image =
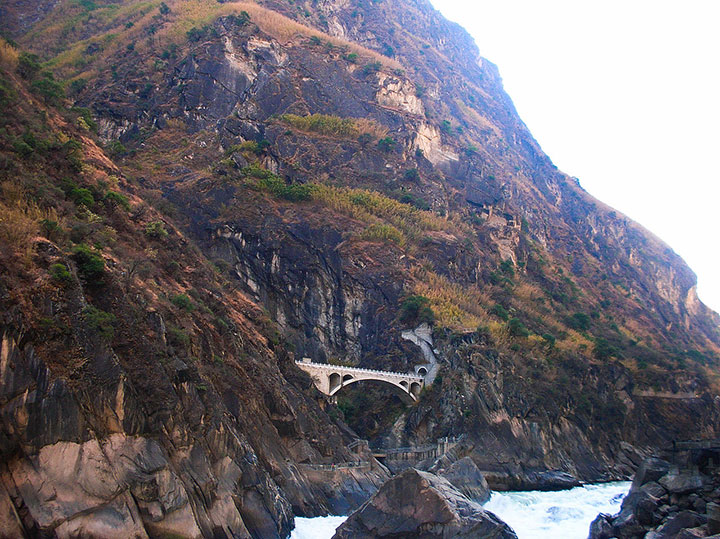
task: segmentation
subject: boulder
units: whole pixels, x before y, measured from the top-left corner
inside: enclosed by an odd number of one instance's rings
[[[589,539],[610,539],[615,536],[613,526],[611,522],[612,517],[613,516],[601,513],[593,520],[590,526]]]
[[[649,458],[644,460],[637,471],[633,480],[632,489],[635,489],[651,481],[656,482],[662,477],[667,474],[670,469],[670,463],[664,460],[657,458]]]
[[[379,491],[349,517],[337,530],[333,539],[407,537],[427,539],[453,537],[480,537],[490,539],[512,539],[517,537],[511,528],[497,517],[460,493],[449,481],[436,475],[410,468],[386,482]]]
[[[441,475],[463,494],[473,501],[482,504],[486,502],[490,499],[491,492],[487,482],[481,472],[470,457],[465,457],[453,463],[447,470],[441,472]]]
[[[674,474],[670,473],[665,475],[658,480],[659,484],[663,486],[668,492],[675,494],[687,494],[699,490],[703,485],[702,479],[699,475],[691,474]]]
[[[640,489],[640,491],[644,492],[658,499],[663,499],[667,495],[667,491],[659,483],[652,481],[643,485]]]
[[[581,482],[574,476],[566,472],[559,470],[550,470],[548,471],[532,472],[527,474],[527,481],[530,489],[549,491],[566,490],[575,487],[580,486]]]
[[[675,539],[683,530],[695,528],[704,524],[707,522],[707,518],[703,515],[690,511],[683,511],[668,520],[654,532],[649,533],[647,539]]]

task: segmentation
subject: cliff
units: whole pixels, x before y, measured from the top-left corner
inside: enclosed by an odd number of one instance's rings
[[[357,469],[329,489],[307,465],[352,462],[347,446],[357,435],[383,447],[427,443],[448,435],[466,435],[458,451],[472,458],[496,489],[543,485],[543,473],[562,471],[584,480],[627,477],[648,453],[674,439],[716,436],[720,320],[696,298],[693,272],[668,247],[643,228],[589,196],[545,156],[517,115],[494,66],[482,58],[468,35],[420,0],[223,3],[198,0],[34,3],[12,0],[1,7],[0,25],[18,48],[3,43],[1,93],[5,114],[0,135],[2,176],[2,308],[2,434],[4,502],[25,530],[101,530],[110,506],[132,533],[285,535],[295,515],[343,512],[360,504],[388,475],[382,467]],[[401,372],[428,361],[428,353],[440,369],[417,403],[409,408],[382,386],[342,390],[337,406],[326,402],[292,360],[302,358]],[[431,344],[423,349],[402,336],[424,322],[432,326]],[[79,474],[89,478],[80,495],[69,488]],[[113,478],[101,492],[92,483],[102,473]]]

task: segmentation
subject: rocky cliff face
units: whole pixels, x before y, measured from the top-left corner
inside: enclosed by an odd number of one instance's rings
[[[310,4],[165,2],[71,3],[31,6],[20,0],[8,4],[1,28],[68,82],[69,101],[59,98],[37,62],[4,46],[0,100],[13,113],[4,118],[0,165],[8,181],[2,185],[4,220],[25,223],[25,233],[7,229],[0,237],[12,256],[3,262],[3,359],[2,378],[4,477],[8,514],[27,529],[72,531],[107,519],[90,517],[115,503],[128,533],[153,534],[190,527],[195,533],[286,534],[292,515],[346,510],[362,501],[386,477],[382,468],[332,478],[337,489],[326,489],[316,469],[298,467],[353,460],[345,447],[357,434],[385,446],[432,443],[441,436],[465,434],[461,448],[497,487],[544,486],[568,474],[586,480],[628,476],[647,453],[671,440],[718,434],[716,366],[720,349],[720,320],[694,296],[695,276],[669,248],[638,225],[589,197],[575,181],[557,170],[528,133],[503,90],[496,68],[480,57],[466,32],[441,18],[426,1],[321,1]],[[407,408],[380,387],[343,391],[338,407],[325,402],[291,360],[302,357],[398,371],[426,362],[428,352],[438,361],[437,377],[415,406]],[[88,477],[87,497],[69,495],[68,461]],[[401,336],[425,321],[433,327],[426,350]],[[101,493],[91,485],[102,474],[114,477]],[[46,512],[43,500],[68,498]]]

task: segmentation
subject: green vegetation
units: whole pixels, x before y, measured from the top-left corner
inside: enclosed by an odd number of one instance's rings
[[[507,310],[500,304],[497,304],[490,308],[488,312],[493,315],[504,321],[508,321],[510,316]]]
[[[129,199],[124,195],[118,192],[110,191],[104,196],[103,201],[112,208],[120,207],[127,211],[130,209]]]
[[[366,64],[363,68],[362,72],[364,76],[367,76],[378,72],[382,68],[382,64],[378,61],[377,61]]]
[[[351,139],[356,139],[362,136],[370,137],[370,140],[384,135],[386,131],[383,127],[371,120],[354,118],[344,118],[332,115],[320,114],[313,114],[306,116],[302,116],[291,114],[284,114],[277,117],[278,121],[301,131],[329,136]]]
[[[399,320],[403,323],[409,325],[416,325],[424,322],[430,324],[434,323],[435,319],[435,315],[430,305],[430,299],[424,296],[418,295],[412,295],[405,298],[400,305]]]
[[[509,333],[512,337],[527,338],[530,334],[530,332],[520,319],[516,318],[513,318],[508,321],[508,325],[507,325]]]
[[[161,239],[167,237],[168,233],[163,222],[161,221],[154,221],[146,224],[144,231],[146,235],[152,238],[157,239]]]
[[[191,299],[187,295],[183,294],[179,294],[171,297],[170,300],[172,304],[181,309],[187,312],[191,312],[195,310],[195,306]]]
[[[580,331],[586,331],[590,329],[591,323],[591,317],[585,313],[577,312],[572,315],[565,318],[565,322],[568,327],[575,330]]]
[[[83,243],[75,246],[72,250],[72,257],[77,265],[78,272],[83,279],[89,284],[97,283],[104,275],[105,269],[105,262],[101,255]]]
[[[369,225],[360,236],[363,239],[369,241],[385,241],[390,242],[402,247],[406,244],[406,240],[403,234],[398,229],[391,225],[385,224],[376,224]]]
[[[418,181],[420,178],[420,176],[417,168],[412,168],[407,170],[406,170],[403,175],[403,179],[410,181]]]
[[[431,210],[431,206],[425,199],[420,196],[410,192],[404,190],[397,199],[404,204],[408,204],[420,210],[427,211]]]
[[[38,79],[32,82],[31,89],[42,97],[45,102],[54,105],[58,105],[61,100],[65,98],[65,92],[62,84],[56,81],[52,73],[48,72],[43,72],[41,78]]]
[[[300,116],[292,114],[284,114],[278,117],[279,121],[303,131],[314,132],[326,135],[339,136],[354,138],[358,136],[359,132],[354,119],[322,114],[314,114],[307,116]]]
[[[114,335],[114,326],[116,318],[113,314],[103,311],[93,306],[89,305],[84,308],[82,314],[84,320],[89,327],[93,329],[106,341],[111,341]]]
[[[379,139],[377,145],[379,149],[387,153],[391,152],[394,148],[396,144],[396,140],[391,137],[386,137]]]
[[[86,188],[74,187],[69,191],[68,196],[76,205],[80,206],[84,206],[91,209],[95,202],[92,192]]]
[[[72,278],[70,273],[67,268],[64,264],[57,263],[49,266],[49,273],[54,280],[62,284],[66,284],[70,282]]]
[[[191,340],[189,334],[180,328],[173,326],[169,326],[167,330],[167,339],[170,344],[175,348],[179,350],[185,350],[189,347]]]
[[[254,164],[243,169],[242,174],[247,177],[255,179],[254,187],[261,190],[268,192],[275,197],[293,202],[298,202],[310,200],[312,187],[307,184],[288,184],[281,178],[269,171]]]

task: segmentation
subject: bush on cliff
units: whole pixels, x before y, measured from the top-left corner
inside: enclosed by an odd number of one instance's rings
[[[435,316],[430,304],[429,298],[419,295],[412,295],[405,298],[402,302],[400,308],[399,319],[403,324],[413,325],[423,323],[433,324]]]

